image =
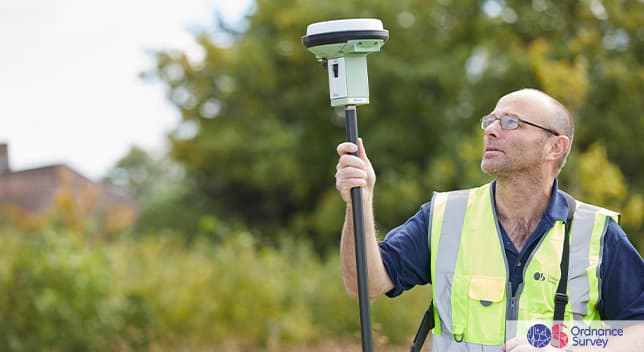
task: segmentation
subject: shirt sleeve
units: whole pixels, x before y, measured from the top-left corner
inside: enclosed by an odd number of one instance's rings
[[[600,264],[601,294],[598,304],[598,309],[603,320],[644,320],[644,260],[628,239],[625,233],[617,223],[610,219],[604,241],[604,251],[602,263]]]
[[[380,253],[386,270],[395,287],[385,294],[390,297],[395,297],[417,285],[426,284],[430,282],[430,251],[428,241],[428,231],[430,202],[422,205],[417,213],[406,221],[405,223],[395,228],[388,233],[383,241],[379,243]]]

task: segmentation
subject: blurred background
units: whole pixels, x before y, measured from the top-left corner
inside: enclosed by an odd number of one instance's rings
[[[344,139],[344,111],[329,107],[327,72],[300,43],[309,23],[337,18],[374,17],[382,20],[391,37],[380,53],[369,57],[371,104],[359,108],[360,133],[378,176],[375,209],[380,235],[411,217],[433,192],[477,186],[490,180],[479,170],[482,139],[479,121],[506,92],[526,87],[541,89],[563,102],[577,117],[573,152],[559,179],[561,187],[580,200],[622,212],[622,226],[640,253],[644,250],[644,138],[644,99],[644,3],[640,0],[425,0],[320,2],[311,0],[181,1],[0,1],[0,216],[0,351],[359,351],[360,333],[357,300],[344,293],[337,250],[345,206],[335,190],[336,145]],[[406,351],[431,296],[429,287],[419,287],[394,300],[382,298],[371,301],[376,346],[380,351]]]

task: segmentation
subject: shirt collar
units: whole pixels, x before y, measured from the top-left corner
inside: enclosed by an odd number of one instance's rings
[[[553,183],[552,194],[555,196],[551,196],[548,207],[546,210],[545,214],[553,223],[556,221],[561,221],[566,222],[568,214],[568,205],[566,199],[558,189],[558,180],[556,177]]]

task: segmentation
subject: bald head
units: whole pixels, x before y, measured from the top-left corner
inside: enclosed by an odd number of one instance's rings
[[[570,141],[568,149],[564,155],[559,161],[559,168],[562,168],[572,148],[572,144],[574,135],[574,122],[572,116],[566,107],[554,98],[539,90],[530,88],[524,88],[510,93],[502,97],[499,101],[500,103],[505,99],[514,99],[518,98],[525,101],[529,101],[531,106],[534,110],[533,115],[543,115],[546,127],[568,137]]]

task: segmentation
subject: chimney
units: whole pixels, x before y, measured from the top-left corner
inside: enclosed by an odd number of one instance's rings
[[[9,160],[8,149],[8,144],[6,143],[0,143],[0,174],[10,172]]]

